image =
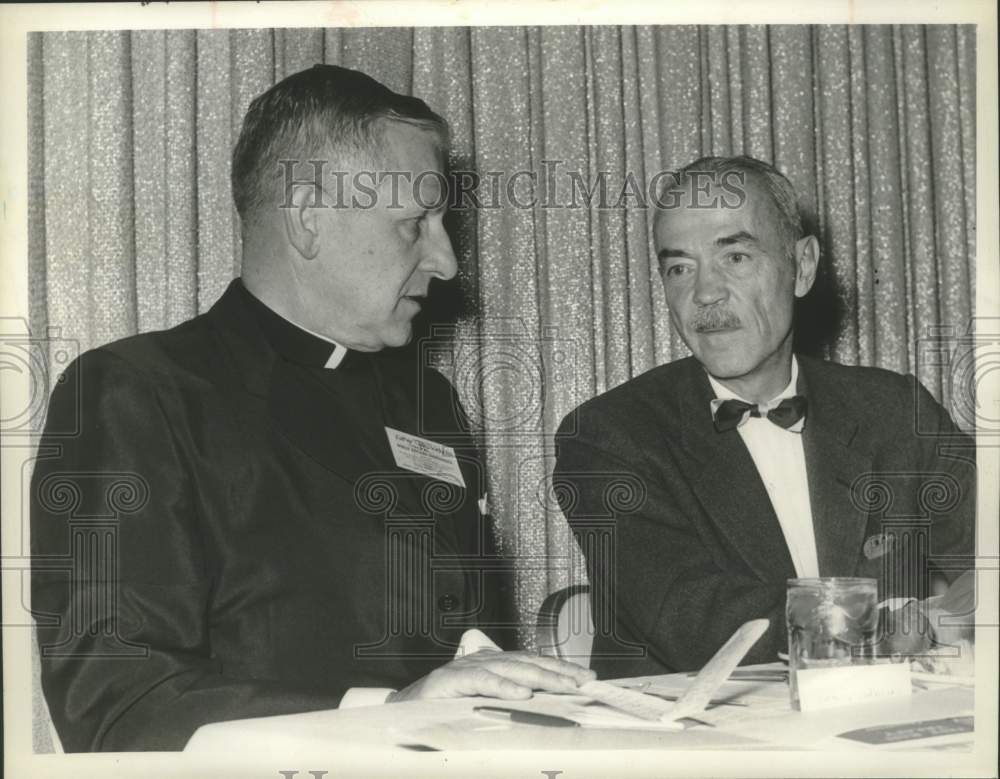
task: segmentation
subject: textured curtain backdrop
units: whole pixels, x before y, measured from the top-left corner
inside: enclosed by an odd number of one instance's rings
[[[918,337],[942,327],[965,331],[973,311],[975,164],[975,29],[943,27],[597,27],[93,32],[33,34],[29,42],[31,216],[29,230],[33,332],[55,327],[86,349],[133,333],[168,327],[207,309],[240,268],[239,233],[228,184],[230,151],[249,100],[285,75],[320,61],[361,68],[398,91],[416,93],[449,120],[454,132],[453,164],[465,170],[517,172],[577,171],[588,187],[604,173],[613,203],[621,187],[705,154],[745,153],[772,161],[789,174],[823,239],[823,282],[801,310],[809,347],[842,362],[914,371],[937,397],[950,403],[948,380],[936,366],[916,359]],[[623,208],[489,208],[453,214],[450,224],[460,258],[459,315],[449,331],[451,351],[434,363],[452,376],[480,434],[490,471],[491,503],[507,551],[519,558],[519,606],[530,621],[546,593],[583,577],[579,559],[546,484],[553,460],[552,431],[577,403],[685,352],[670,327],[650,241],[650,214],[632,200]],[[522,176],[516,190],[523,203],[532,195],[532,183]]]

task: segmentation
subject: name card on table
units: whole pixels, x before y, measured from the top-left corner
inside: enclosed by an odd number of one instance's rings
[[[801,670],[796,671],[796,678],[800,710],[804,712],[838,706],[867,702],[887,698],[912,694],[909,663],[904,663],[844,666]]]

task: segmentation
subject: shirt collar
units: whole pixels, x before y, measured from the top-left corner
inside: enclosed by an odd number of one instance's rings
[[[782,399],[795,396],[798,377],[798,366],[797,357],[793,355],[792,360],[790,381],[785,388],[768,402],[757,404],[761,412],[764,413],[777,405]],[[747,403],[751,403],[716,380],[711,374],[707,374],[710,383],[717,399],[722,400],[735,399]]]
[[[333,340],[309,330],[288,320],[269,307],[247,290],[242,281],[238,279],[237,288],[250,307],[267,340],[278,352],[291,361],[314,367],[334,369],[339,366],[348,352],[347,348]]]
[[[770,410],[778,405],[782,399],[792,397],[796,394],[798,380],[799,368],[796,356],[792,355],[791,376],[788,385],[779,393],[766,403],[757,404],[760,414],[765,415]],[[711,412],[714,418],[718,406],[725,400],[734,399],[747,403],[751,403],[733,391],[723,385],[705,371],[716,397],[710,401]],[[788,428],[789,432],[801,433],[804,426],[804,418],[797,421],[792,427]]]

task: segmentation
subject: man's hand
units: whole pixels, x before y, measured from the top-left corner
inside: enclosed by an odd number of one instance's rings
[[[975,591],[975,571],[967,572],[957,579],[943,595],[931,597],[923,601],[912,600],[899,609],[894,610],[884,607],[880,616],[880,630],[882,637],[877,649],[880,655],[897,655],[912,657],[924,655],[943,646],[964,642],[971,643],[974,639]]]
[[[409,700],[451,698],[477,695],[505,699],[517,700],[531,698],[533,690],[572,693],[581,685],[596,678],[595,672],[575,664],[548,657],[522,652],[502,652],[485,649],[454,660],[439,668],[400,691],[390,695],[387,702],[400,702]]]
[[[912,600],[900,608],[893,610],[884,606],[880,615],[880,626],[881,638],[876,650],[880,656],[893,656],[912,657],[924,654],[932,648],[934,641],[934,633],[920,601]]]
[[[933,628],[941,641],[945,643],[954,643],[961,640],[974,641],[974,634],[976,603],[976,572],[972,570],[964,573],[956,579],[942,596],[929,598],[927,602],[927,611]]]
[[[968,571],[957,579],[943,595],[930,598],[925,602],[925,611],[935,634],[936,646],[919,661],[925,670],[941,674],[963,676],[973,676],[975,672],[975,614],[976,608],[975,571]]]

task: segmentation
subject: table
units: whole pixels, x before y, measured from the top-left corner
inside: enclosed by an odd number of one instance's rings
[[[704,711],[697,722],[678,732],[623,728],[546,727],[490,720],[474,712],[474,707],[492,703],[545,713],[559,713],[582,702],[577,696],[538,694],[531,700],[501,703],[481,698],[413,702],[232,721],[203,726],[194,735],[184,751],[190,753],[248,752],[275,753],[345,748],[405,750],[657,749],[822,750],[962,749],[971,746],[973,732],[947,733],[972,723],[974,691],[971,687],[932,683],[916,687],[909,696],[806,713],[791,710],[786,682],[730,680],[718,692],[714,700],[726,702]],[[621,680],[617,683],[663,694],[681,693],[691,680],[687,673]],[[913,730],[885,727],[938,721],[937,736],[915,739]],[[739,672],[779,670],[781,664],[742,667]],[[844,737],[846,732],[875,728],[857,737]],[[888,743],[868,743],[881,733]]]

